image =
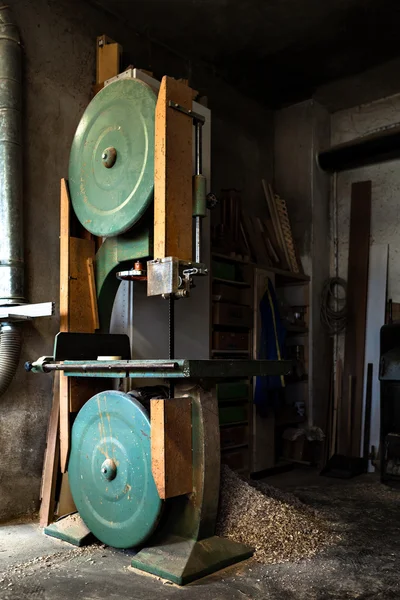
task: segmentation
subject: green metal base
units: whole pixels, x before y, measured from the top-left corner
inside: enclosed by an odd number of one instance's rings
[[[80,547],[85,545],[93,541],[94,537],[83,521],[78,513],[75,513],[64,518],[44,528],[44,533],[49,536],[53,537]]]
[[[184,585],[231,565],[251,557],[254,551],[252,548],[226,539],[215,536],[199,541],[171,536],[166,539],[165,543],[142,549],[132,560],[132,566],[140,570],[156,575],[179,585]]]

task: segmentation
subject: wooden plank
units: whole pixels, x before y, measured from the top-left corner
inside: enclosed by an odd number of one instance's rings
[[[363,440],[363,457],[367,459],[369,458],[371,445],[370,444],[370,436],[371,418],[372,398],[373,376],[373,364],[368,362],[367,367],[366,385],[365,412],[365,426]]]
[[[120,63],[122,51],[121,45],[115,42],[105,35],[97,37],[96,64],[96,84],[100,84],[105,81],[119,74],[120,70]]]
[[[339,413],[341,404],[342,388],[342,361],[339,357],[336,366],[335,386],[334,395],[333,417],[332,419],[332,432],[331,439],[330,458],[336,452],[337,440],[337,425],[339,417]]]
[[[270,217],[263,220],[263,225],[264,223],[266,233],[279,260],[279,266],[282,268],[286,268],[286,262],[284,254],[278,242],[273,224]]]
[[[61,372],[59,381],[60,391],[60,466],[62,474],[66,472],[70,445],[70,412],[69,408],[70,390],[70,379]]]
[[[300,270],[297,261],[296,250],[289,219],[286,202],[282,199],[276,195],[275,200],[277,208],[280,223],[283,237],[289,258],[289,262],[292,271],[297,273],[301,271]]]
[[[69,378],[70,383],[69,406],[69,411],[76,414],[90,398],[94,395],[112,387],[109,380],[104,378],[86,378],[80,377],[78,378]]]
[[[97,299],[95,278],[94,267],[94,260],[90,256],[86,261],[88,273],[89,289],[91,305],[92,319],[92,325],[94,330],[98,330],[100,327],[99,320]]]
[[[372,363],[375,376],[372,381],[372,397],[370,427],[370,444],[378,448],[380,441],[380,383],[378,378],[380,359],[380,331],[385,319],[388,261],[388,244],[373,244],[370,246],[369,257],[368,294],[367,305],[366,328],[365,357],[365,364]],[[364,394],[362,423],[365,423],[365,410],[367,393],[367,367],[364,374]],[[364,452],[364,428],[363,426],[360,451]],[[375,468],[369,461],[369,471],[373,472]]]
[[[280,260],[278,255],[275,250],[271,241],[268,235],[268,232],[265,224],[262,219],[256,216],[256,220],[258,223],[268,255],[270,257],[271,263],[279,264]]]
[[[351,455],[359,457],[361,453],[362,418],[363,400],[364,364],[366,328],[369,253],[371,210],[371,181],[352,183],[349,247],[347,285],[347,309],[348,315],[345,338],[345,354],[343,379],[344,383],[343,400],[349,400],[349,377],[354,376],[353,405],[353,413],[351,437],[351,442],[347,439],[348,423],[348,410],[343,410],[339,433],[339,453],[346,454],[351,447]]]
[[[93,261],[95,253],[95,242],[92,240],[69,237],[69,272],[68,309],[68,331],[90,333],[94,333],[93,309],[92,307],[90,278],[87,263],[89,259]],[[84,403],[83,398],[89,399],[93,394],[87,390],[87,385],[72,380],[62,374],[60,379],[60,460],[62,473],[66,473],[70,444],[70,422],[69,413],[80,409]],[[97,390],[96,382],[90,382],[89,387]]]
[[[248,222],[248,227],[251,228],[252,239],[254,243],[254,247],[256,254],[256,263],[268,266],[272,264],[265,245],[264,240],[258,219],[254,217],[249,217]]]
[[[59,373],[54,373],[53,390],[53,398],[48,427],[46,448],[43,468],[41,494],[41,502],[39,516],[40,527],[44,527],[53,521],[55,506],[55,497],[57,477],[59,466],[59,410],[60,406],[59,387]]]
[[[62,476],[60,493],[57,514],[58,518],[72,513],[77,511],[71,492],[68,477],[68,473],[64,473]]]
[[[278,214],[274,194],[272,188],[265,180],[262,180],[262,184],[270,218],[271,220],[278,246],[282,254],[284,261],[282,267],[283,269],[287,268],[290,269],[290,262],[284,240],[282,231],[280,226],[280,222]]]
[[[347,414],[347,441],[348,445],[345,455],[350,456],[352,452],[352,432],[354,409],[354,401],[355,381],[355,377],[352,375],[348,375],[347,398],[347,408],[346,406]]]
[[[60,331],[69,331],[69,308],[68,304],[69,294],[69,248],[70,226],[70,203],[68,185],[66,179],[61,179],[60,202]]]
[[[69,271],[70,257],[70,247],[69,243],[70,235],[70,200],[67,180],[61,179],[60,204],[60,331],[64,332],[69,331],[69,291],[70,275]],[[69,387],[68,378],[61,374],[58,380],[59,388],[59,411],[60,421],[59,425],[60,445],[60,463],[61,471],[65,472],[69,448],[70,438],[69,403]]]
[[[69,265],[69,276],[70,280],[69,291],[69,331],[90,333],[94,332],[93,315],[91,297],[91,287],[87,263],[88,259],[94,260],[95,252],[95,242],[92,240],[70,237],[69,254],[70,258]]]
[[[70,201],[67,180],[61,179],[60,208],[60,331],[68,331],[94,333],[93,303],[91,297],[92,291],[87,260],[93,261],[95,256],[95,241],[91,239],[83,239],[75,237],[70,237],[71,223]],[[82,405],[82,393],[89,398],[93,396],[86,389],[81,390],[77,384],[72,384],[69,378],[61,374],[59,380],[60,424],[60,465],[62,474],[66,472],[70,445],[70,410]]]
[[[156,134],[155,141],[154,219],[154,258],[173,256],[183,260],[192,260],[192,152],[193,124],[191,118],[169,106],[169,101],[173,101],[188,109],[192,109],[192,90],[187,86],[169,77],[163,77],[160,87],[156,108],[155,123]]]
[[[171,399],[151,399],[151,442],[152,472],[160,498],[165,499],[189,493],[193,491],[192,456],[192,413],[191,400],[187,398],[175,398]]]

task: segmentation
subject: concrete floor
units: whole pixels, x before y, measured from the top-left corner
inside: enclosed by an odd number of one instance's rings
[[[342,536],[340,543],[310,560],[276,565],[260,565],[251,560],[208,577],[183,588],[172,585],[155,578],[135,572],[130,566],[130,553],[97,545],[79,549],[43,535],[35,523],[16,523],[0,527],[0,600],[60,600],[78,598],[90,600],[118,600],[125,598],[148,600],[184,598],[190,600],[204,599],[215,600],[273,599],[280,600],[319,600],[356,598],[360,600],[387,600],[400,598],[400,493],[383,487],[374,477],[369,476],[346,482],[318,477],[315,473],[305,470],[297,470],[267,479],[268,483],[294,492],[323,513]]]

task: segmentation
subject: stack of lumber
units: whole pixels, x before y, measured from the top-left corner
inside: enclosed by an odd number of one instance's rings
[[[263,187],[266,203],[266,218],[249,216],[242,209],[240,229],[243,244],[246,250],[256,263],[277,268],[295,273],[303,273],[302,267],[295,244],[292,233],[286,202],[275,193],[270,184],[262,180]]]

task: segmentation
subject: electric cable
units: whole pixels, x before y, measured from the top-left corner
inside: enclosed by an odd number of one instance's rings
[[[321,322],[327,333],[331,336],[341,333],[345,329],[347,320],[347,302],[346,298],[347,290],[347,284],[345,280],[339,277],[333,277],[328,279],[324,282],[321,294]],[[342,298],[337,294],[340,287],[344,291],[344,295]]]

